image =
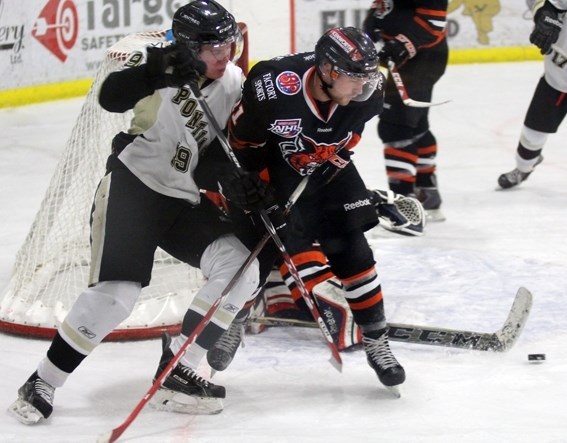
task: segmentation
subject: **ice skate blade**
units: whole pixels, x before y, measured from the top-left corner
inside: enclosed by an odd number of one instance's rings
[[[442,222],[446,220],[446,218],[440,209],[430,209],[425,211],[426,213],[426,219],[428,223],[431,222]]]
[[[19,398],[13,403],[9,406],[7,410],[8,414],[12,416],[22,423],[26,425],[32,425],[36,424],[45,419],[41,413],[33,406],[29,403]]]
[[[399,389],[399,385],[396,385],[392,386],[385,386],[386,389],[396,398],[401,398],[401,393]]]
[[[223,404],[221,399],[208,397],[195,397],[187,395],[167,389],[161,388],[155,393],[149,404],[155,409],[163,411],[188,414],[191,415],[210,415],[219,414],[223,409]]]

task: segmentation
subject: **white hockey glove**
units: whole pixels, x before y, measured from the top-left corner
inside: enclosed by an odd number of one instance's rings
[[[376,209],[378,215],[380,226],[389,231],[400,234],[405,235],[419,236],[423,235],[426,222],[425,212],[421,203],[415,197],[407,197],[389,190],[369,190],[370,198]]]

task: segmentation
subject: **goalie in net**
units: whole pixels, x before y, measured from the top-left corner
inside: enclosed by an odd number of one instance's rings
[[[172,26],[173,42],[163,38],[140,50],[131,53],[122,69],[108,75],[101,88],[99,102],[107,111],[121,113],[134,108],[134,116],[128,132],[119,132],[112,141],[112,152],[106,163],[106,173],[98,184],[91,212],[91,261],[88,288],[81,293],[62,322],[45,356],[30,377],[18,390],[18,398],[9,408],[9,412],[24,424],[33,424],[48,418],[52,414],[55,389],[62,386],[68,377],[104,338],[130,315],[143,287],[149,286],[154,264],[154,254],[158,246],[180,261],[201,269],[208,280],[196,294],[183,319],[180,335],[173,340],[166,336],[156,376],[166,367],[248,257],[249,251],[232,232],[233,224],[206,198],[201,198],[199,178],[205,180],[215,176],[216,165],[205,166],[199,160],[203,150],[215,142],[211,124],[188,86],[189,81],[198,83],[217,121],[226,122],[233,107],[241,95],[242,70],[232,62],[238,55],[241,33],[233,16],[215,1],[195,0],[180,8],[174,14]],[[196,402],[193,412],[213,413],[222,410],[225,387],[213,385],[198,375],[195,370],[208,349],[223,333],[247,300],[254,297],[259,283],[258,262],[252,262],[215,312],[210,322],[174,368],[152,400],[158,408],[176,411],[194,403],[181,397],[191,396]]]

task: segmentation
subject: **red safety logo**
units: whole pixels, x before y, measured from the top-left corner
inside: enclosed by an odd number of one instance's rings
[[[73,1],[69,0],[49,0],[41,12],[34,25],[31,35],[35,38],[46,48],[62,62],[66,60],[69,53],[77,41],[79,24],[77,9]]]

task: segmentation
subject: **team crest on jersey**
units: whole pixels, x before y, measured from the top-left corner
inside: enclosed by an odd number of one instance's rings
[[[286,138],[293,138],[297,136],[302,130],[301,123],[301,119],[279,119],[273,122],[268,130],[273,133],[279,136]]]
[[[290,166],[303,176],[312,174],[316,169],[342,149],[351,141],[353,135],[351,131],[344,138],[336,143],[326,144],[328,143],[319,143],[315,140],[303,134],[299,134],[293,141],[279,143],[284,158]]]
[[[277,76],[276,81],[276,86],[283,94],[288,95],[295,95],[300,91],[302,84],[301,78],[295,72],[289,71],[284,71]]]

